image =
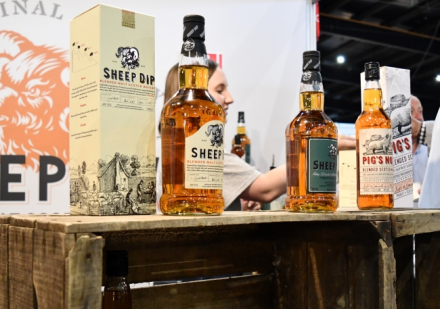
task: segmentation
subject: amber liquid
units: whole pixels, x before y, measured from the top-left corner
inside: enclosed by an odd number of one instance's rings
[[[110,289],[104,291],[103,303],[102,305],[102,309],[132,309],[132,299],[131,295],[130,290]]]
[[[308,182],[307,175],[307,158],[309,138],[322,138],[337,139],[337,127],[323,111],[324,99],[324,94],[321,92],[304,92],[300,94],[300,112],[290,124],[286,130],[287,196],[285,202],[285,208],[290,211],[297,212],[334,212],[338,206],[338,201],[336,193],[308,193],[307,186]]]
[[[238,127],[237,128],[237,135],[240,135],[241,145],[241,146],[244,150],[246,147],[244,146],[248,145],[251,145],[251,141],[246,134],[246,130],[244,126],[240,126]],[[235,145],[235,137],[232,141],[233,148]]]
[[[359,130],[364,129],[370,129],[377,128],[390,129],[392,128],[390,119],[386,114],[383,109],[381,101],[382,97],[382,89],[364,89],[364,110],[358,118],[355,124],[356,132],[356,146],[357,166],[360,167],[360,158],[359,151],[360,147],[359,142]],[[370,210],[391,209],[394,205],[394,198],[393,194],[382,194],[360,195],[360,169],[357,167],[357,200],[358,208],[362,210]]]
[[[245,153],[245,151],[241,145],[236,145],[231,149],[231,153],[232,153],[236,155],[241,158],[242,158]]]
[[[191,189],[185,188],[185,138],[194,134],[206,123],[213,120],[219,120],[225,123],[225,114],[223,109],[208,92],[207,88],[208,76],[208,68],[201,66],[181,66],[179,70],[180,86],[179,92],[164,106],[161,117],[162,137],[162,170],[163,194],[160,200],[160,208],[162,213],[170,215],[220,215],[224,209],[224,201],[221,189]]]

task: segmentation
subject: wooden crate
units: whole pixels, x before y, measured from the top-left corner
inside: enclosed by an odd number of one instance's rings
[[[9,228],[9,308],[100,308],[105,251],[124,248],[129,251],[130,283],[168,281],[175,283],[133,289],[134,308],[395,308],[395,273],[389,212],[337,212],[333,214],[296,214],[280,212],[246,212],[228,213],[215,217],[132,216],[126,217],[24,216],[13,216]]]
[[[8,276],[9,278],[8,269],[8,229],[10,220],[10,216],[0,216],[0,309],[6,308],[5,309],[9,308],[9,301],[8,294],[9,296],[9,291]]]

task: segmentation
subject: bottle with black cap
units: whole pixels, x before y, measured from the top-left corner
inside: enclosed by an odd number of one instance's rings
[[[107,277],[104,292],[102,308],[105,309],[132,309],[132,301],[129,283],[126,278],[128,274],[128,251],[121,250],[119,251],[106,251],[106,273]]]
[[[218,215],[222,213],[224,208],[224,200],[222,195],[223,181],[223,174],[224,144],[223,140],[225,119],[225,113],[221,105],[217,103],[207,90],[208,80],[208,61],[205,44],[205,19],[198,15],[189,15],[184,17],[183,38],[179,68],[179,78],[180,90],[164,106],[161,115],[162,167],[163,194],[160,200],[160,208],[163,213],[169,215]]]
[[[245,151],[243,147],[242,148],[241,140],[241,136],[238,134],[236,134],[234,138],[234,144],[231,150],[231,154],[232,153],[236,155],[241,158],[245,155]]]
[[[237,134],[240,136],[241,143],[241,147],[244,149],[245,155],[243,158],[248,164],[250,164],[251,158],[251,141],[247,135],[246,134],[245,118],[245,114],[243,111],[239,111],[238,114]],[[233,142],[233,146],[234,148],[235,137],[234,138]]]
[[[320,70],[320,53],[316,51],[305,51],[303,55],[303,71],[300,86],[300,112],[288,126],[286,130],[286,143],[287,195],[285,202],[285,208],[290,211],[297,212],[334,212],[338,206],[336,191],[337,159],[337,127],[324,112],[324,92]]]
[[[357,204],[359,209],[363,210],[386,209],[391,209],[394,205],[394,189],[393,180],[394,174],[393,161],[392,128],[390,119],[383,109],[382,102],[382,90],[379,82],[380,78],[380,68],[378,62],[369,62],[365,64],[365,86],[363,96],[363,111],[355,123],[356,133],[357,173]]]

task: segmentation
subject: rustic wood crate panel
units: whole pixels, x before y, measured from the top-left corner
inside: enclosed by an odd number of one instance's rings
[[[393,244],[394,256],[396,260],[396,294],[397,308],[402,309],[407,309],[414,308],[415,304],[414,291],[415,288],[414,283],[415,285],[413,274],[413,235],[408,235],[410,236],[405,236],[395,239]]]
[[[273,308],[271,290],[271,277],[267,275],[255,275],[242,277],[218,279],[157,286],[141,289],[132,289],[133,309],[142,309],[146,308],[157,309],[169,308],[178,309],[187,309],[191,308],[204,309],[266,309]]]
[[[0,309],[9,309],[9,289],[8,276],[9,278],[8,269],[8,239],[9,217],[4,217],[0,216]]]
[[[32,280],[33,272],[33,267],[32,263],[33,259],[33,241],[34,229],[14,226],[9,226],[9,235],[8,239],[9,247],[9,309],[33,309],[35,305],[33,284]]]

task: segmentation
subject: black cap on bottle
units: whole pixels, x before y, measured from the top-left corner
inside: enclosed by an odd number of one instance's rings
[[[235,134],[235,145],[241,145],[241,137],[238,133],[236,136]]]
[[[124,250],[120,250],[122,251],[107,251],[106,254],[107,258],[106,259],[106,272],[107,276],[112,277],[124,277],[128,275],[128,251]]]
[[[373,80],[379,80],[380,78],[380,64],[377,62],[367,62],[369,63],[365,63],[365,79],[366,81]]]
[[[238,112],[238,123],[245,123],[244,113],[245,112],[242,111]]]
[[[185,16],[183,21],[184,25],[183,35],[183,39],[185,42],[188,38],[195,39],[205,41],[205,20],[203,16],[197,15],[188,15],[186,16]]]
[[[320,52],[318,51],[312,50],[310,51],[305,51],[303,54],[303,71],[320,71]]]

